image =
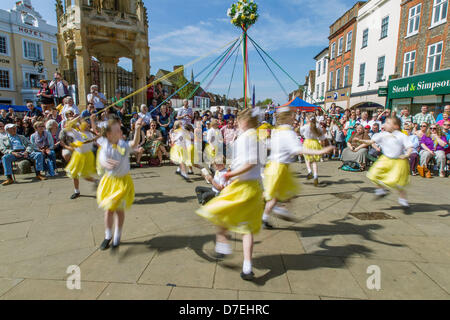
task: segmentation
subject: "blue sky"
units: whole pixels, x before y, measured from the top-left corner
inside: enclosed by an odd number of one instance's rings
[[[313,57],[328,45],[329,26],[356,2],[355,0],[258,0],[260,19],[249,31],[249,35],[263,48],[300,84],[304,83],[307,72],[315,66]],[[156,73],[159,68],[172,70],[173,66],[187,63],[209,52],[226,44],[240,35],[240,30],[230,23],[226,13],[233,0],[144,0],[149,16],[149,38],[151,66],[151,74]],[[250,82],[256,86],[256,100],[271,98],[280,103],[286,102],[287,98],[283,91],[266,67],[255,50],[251,49],[249,54],[250,74]],[[227,94],[234,63],[234,56],[223,68],[211,85],[207,90],[221,94]],[[56,25],[56,17],[54,7],[55,0],[32,0],[32,4],[49,23]],[[242,97],[242,58],[238,58],[234,80],[231,85],[230,97]],[[272,64],[268,63],[288,93],[295,90],[297,85]],[[212,56],[194,65],[194,74],[198,72],[216,57]],[[0,0],[0,9],[9,9],[14,6],[15,0]],[[189,78],[192,68],[188,68],[185,75]]]

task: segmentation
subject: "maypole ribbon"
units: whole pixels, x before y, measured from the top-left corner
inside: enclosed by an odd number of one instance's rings
[[[229,42],[223,46],[208,53],[188,63],[181,68],[181,67],[174,71],[160,78],[155,80],[149,84],[137,90],[123,98],[111,104],[100,111],[98,111],[92,115],[97,115],[128,99],[141,92],[158,83],[171,77],[176,74],[180,73],[182,71],[187,67],[192,65],[219,51],[233,43],[238,41],[240,37]],[[67,123],[67,127],[70,128],[79,120],[79,116],[72,120]],[[82,118],[87,119],[88,117]]]

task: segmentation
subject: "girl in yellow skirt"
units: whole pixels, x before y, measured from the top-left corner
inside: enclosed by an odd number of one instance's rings
[[[100,140],[101,147],[99,155],[99,160],[101,165],[104,169],[104,173],[97,190],[97,202],[100,208],[105,209],[105,238],[100,247],[101,251],[108,248],[112,238],[112,229],[114,222],[114,215],[116,219],[113,243],[113,250],[119,246],[124,220],[124,210],[130,208],[134,200],[134,183],[129,173],[130,169],[130,154],[140,142],[140,134],[143,122],[140,118],[136,123],[136,131],[133,141],[128,142],[123,139],[123,135],[120,124],[117,120],[109,120],[107,125],[102,134],[104,139]]]
[[[189,182],[189,179],[186,172],[186,166],[185,164],[187,160],[188,155],[187,154],[187,140],[190,139],[188,132],[183,128],[181,120],[174,123],[174,130],[171,136],[172,145],[170,151],[170,160],[179,166],[177,169],[176,174],[181,174],[182,178]]]
[[[293,115],[289,107],[284,107],[277,110],[277,127],[272,131],[270,148],[271,152],[269,159],[264,172],[264,178],[263,182],[264,188],[264,194],[266,202],[265,210],[263,216],[263,227],[270,230],[272,226],[268,221],[271,213],[284,220],[291,221],[296,220],[292,214],[284,208],[277,205],[278,201],[288,201],[298,193],[299,189],[289,165],[293,162],[295,156],[302,154],[314,156],[324,154],[332,151],[334,147],[327,147],[321,150],[310,150],[302,147],[301,143],[293,129],[292,126],[294,120]]]
[[[400,119],[396,117],[392,117],[387,119],[384,126],[384,131],[373,136],[371,140],[367,140],[357,139],[362,143],[372,144],[375,143],[380,146],[383,154],[372,166],[366,176],[379,187],[375,191],[376,196],[380,198],[386,196],[387,192],[385,188],[396,189],[399,191],[399,196],[398,203],[406,210],[409,206],[406,196],[405,188],[409,183],[410,168],[408,159],[413,150],[413,146],[408,137],[400,131],[401,127],[401,123]]]
[[[316,123],[316,119],[314,115],[308,116],[308,123],[300,129],[300,135],[306,139],[303,144],[306,149],[313,150],[321,150],[322,147],[319,141],[327,139],[321,129],[317,127]],[[314,178],[314,186],[318,187],[318,169],[317,162],[320,162],[321,156],[319,155],[305,155],[304,157],[308,172],[307,179],[309,180]]]
[[[225,174],[225,180],[232,180],[230,184],[223,189],[218,196],[196,211],[197,214],[209,220],[218,226],[215,251],[219,259],[231,254],[231,247],[227,240],[227,230],[243,234],[243,250],[244,258],[241,278],[245,280],[252,280],[254,276],[252,269],[253,235],[259,232],[261,225],[261,220],[264,208],[262,188],[260,182],[260,162],[258,158],[257,134],[256,129],[258,121],[258,115],[250,109],[246,109],[238,115],[238,124],[242,133],[234,143],[233,159],[230,171]]]
[[[212,119],[210,124],[210,128],[207,132],[207,138],[206,136],[207,143],[205,147],[206,162],[210,165],[214,162],[215,158],[217,157],[221,158],[223,154],[223,150],[219,148],[223,148],[223,140],[222,135],[219,129],[218,130],[219,123],[217,119]]]
[[[198,169],[202,169],[202,167],[195,162],[199,160],[195,158],[195,150],[194,133],[194,129],[192,125],[187,123],[184,127],[186,131],[189,138],[190,139],[186,139],[186,146],[187,144],[186,151],[186,159],[185,164],[188,169],[188,174],[193,174],[193,167],[197,168]]]
[[[89,125],[86,121],[82,121],[78,128],[68,129],[67,135],[71,136],[75,140],[71,144],[71,148],[73,148],[73,152],[70,160],[65,169],[67,176],[73,179],[74,187],[74,192],[70,198],[75,199],[80,196],[79,183],[79,179],[83,178],[88,181],[95,183],[98,182],[93,178],[96,173],[95,157],[92,151],[95,135],[89,131]]]

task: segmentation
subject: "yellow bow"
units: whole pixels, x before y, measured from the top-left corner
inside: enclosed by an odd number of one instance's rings
[[[112,145],[113,149],[116,149],[123,157],[125,154],[125,149],[120,147],[116,144],[114,144]]]

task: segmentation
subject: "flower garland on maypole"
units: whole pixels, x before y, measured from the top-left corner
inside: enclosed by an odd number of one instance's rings
[[[231,8],[229,8],[227,14],[231,19],[231,23],[237,27],[242,28],[243,38],[243,59],[244,97],[244,108],[247,108],[248,85],[248,67],[247,32],[250,27],[256,22],[259,16],[257,12],[259,6],[252,0],[240,0],[236,3],[232,4]]]

